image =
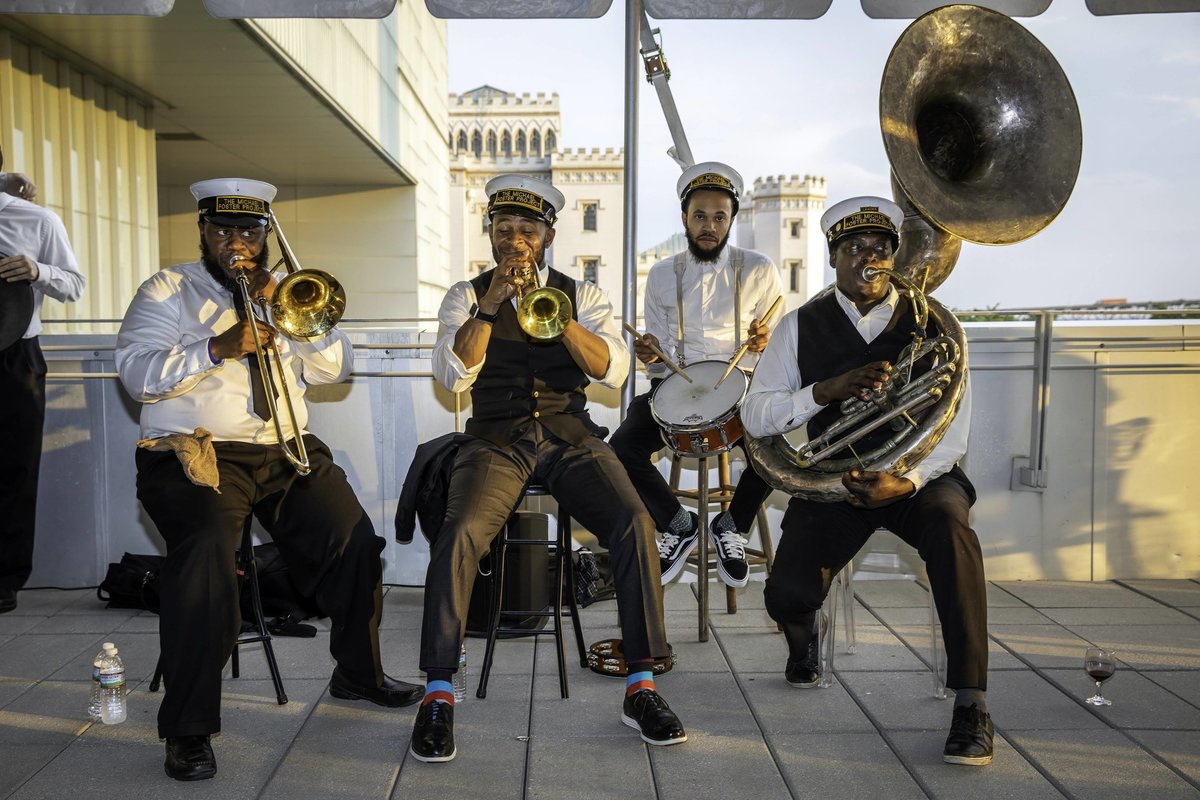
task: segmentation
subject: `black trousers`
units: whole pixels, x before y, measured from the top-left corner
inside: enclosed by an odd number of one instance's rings
[[[46,365],[36,336],[19,340],[0,352],[0,439],[5,443],[0,456],[0,589],[20,590],[31,574],[34,548],[38,483],[45,412],[45,387]]]
[[[458,450],[449,486],[445,522],[431,545],[430,562],[426,576],[420,664],[423,671],[455,671],[478,563],[519,501],[528,482],[542,483],[560,504],[560,513],[567,514],[591,531],[609,552],[616,588],[619,620],[628,661],[667,657],[660,570],[652,524],[626,474],[609,446],[597,437],[588,437],[581,445],[572,445],[555,438],[540,423],[534,423],[520,440],[505,448],[476,437]]]
[[[824,503],[792,498],[787,509],[773,567],[763,590],[769,616],[785,627],[791,646],[796,632],[809,636],[814,618],[829,591],[833,577],[853,558],[877,528],[885,528],[916,549],[926,566],[935,604],[941,621],[947,657],[947,687],[987,689],[987,613],[985,580],[980,544],[968,521],[969,509],[975,499],[975,489],[958,466],[932,481],[911,497],[879,509],[859,510],[843,502]]]
[[[610,440],[613,449],[624,466],[659,531],[666,532],[680,505],[679,498],[674,495],[667,481],[650,459],[665,446],[660,427],[651,415],[649,402],[654,389],[649,393],[638,396],[629,404],[625,419]],[[766,501],[772,490],[749,465],[740,477],[728,510],[739,531],[744,533],[749,531],[762,504]],[[656,388],[661,379],[651,383]],[[740,446],[744,447],[744,436]]]
[[[382,605],[380,554],[384,545],[326,445],[312,435],[304,437],[313,472],[300,478],[277,447],[235,442],[216,442],[221,492],[191,483],[173,452],[136,451],[138,497],[167,544],[167,557],[159,576],[161,663],[166,691],[158,715],[159,737],[212,734],[220,730],[221,674],[241,626],[235,552],[252,513],[275,540],[298,590],[313,597],[331,620],[330,652],[342,671],[357,683],[377,687],[383,678],[377,634]]]

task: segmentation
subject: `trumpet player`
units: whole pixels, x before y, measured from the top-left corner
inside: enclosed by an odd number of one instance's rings
[[[278,338],[270,320],[245,305],[237,280],[244,277],[250,298],[272,298],[277,282],[269,270],[268,228],[275,187],[261,181],[231,178],[202,181],[191,186],[199,209],[200,260],[163,269],[140,286],[121,325],[114,359],[122,382],[131,396],[142,403],[140,443],[136,453],[138,497],[166,544],[166,561],[159,575],[161,666],[166,690],[158,714],[158,733],[166,742],[165,773],[185,782],[213,777],[217,768],[210,737],[220,730],[221,673],[241,626],[235,551],[252,513],[276,541],[297,590],[312,597],[331,621],[329,648],[335,663],[329,689],[332,696],[397,708],[420,699],[420,687],[386,677],[380,662],[378,632],[382,604],[380,554],[384,544],[326,444],[305,430],[304,386],[343,381],[353,364],[348,336],[335,327],[312,342]],[[299,476],[279,446],[281,430],[285,439],[305,437],[310,469]],[[265,392],[283,391],[285,380],[295,413],[290,420],[275,420]],[[262,343],[276,336],[281,360],[270,359],[265,377],[256,358],[255,329]]]
[[[431,363],[436,377],[449,391],[471,390],[473,412],[464,429],[471,438],[458,449],[448,486],[445,521],[432,540],[425,592],[420,664],[429,681],[415,722],[409,750],[424,762],[446,762],[455,757],[453,678],[465,629],[470,595],[480,559],[532,481],[544,484],[566,513],[596,535],[611,555],[626,659],[631,667],[621,714],[623,723],[638,730],[645,743],[671,746],[687,739],[681,723],[654,687],[651,661],[668,656],[654,528],[621,464],[603,438],[606,432],[589,418],[584,390],[591,380],[618,387],[626,378],[630,360],[606,296],[592,283],[569,278],[546,264],[546,249],[554,241],[554,226],[565,197],[546,181],[519,175],[500,175],[487,183],[489,232],[496,268],[450,288],[439,310],[439,332]],[[559,338],[551,341],[532,339],[518,323],[516,295],[537,272],[537,283],[563,291],[572,310]]]
[[[651,379],[651,392],[636,397],[611,441],[662,536],[658,547],[664,584],[680,574],[699,539],[698,514],[685,510],[651,459],[664,446],[661,431],[651,414],[650,403],[654,390],[669,373],[649,344],[657,345],[668,357],[689,363],[705,360],[729,361],[744,342],[748,347],[740,366],[751,369],[770,339],[770,328],[762,319],[782,290],[778,269],[766,255],[727,244],[743,188],[742,176],[727,164],[706,161],[684,170],[676,185],[688,249],[653,265],[647,278],[644,302],[646,333],[634,346]],[[748,584],[749,570],[745,553],[746,535],[772,489],[750,467],[743,471],[727,511],[717,514],[709,528],[718,574],[726,584],[737,589]]]
[[[970,386],[944,436],[921,463],[902,475],[851,468],[841,479],[847,493],[844,502],[819,502],[793,496],[787,508],[773,568],[763,591],[768,613],[783,629],[789,650],[784,679],[793,687],[806,688],[818,684],[818,614],[834,576],[849,562],[877,528],[886,528],[916,549],[925,563],[942,628],[947,657],[947,686],[956,692],[950,733],[944,746],[944,762],[981,766],[993,760],[993,728],[986,700],[988,652],[985,582],[980,544],[967,519],[976,491],[958,464],[966,451],[970,417]],[[837,283],[785,317],[760,361],[741,415],[747,432],[756,437],[777,435],[806,425],[811,439],[840,416],[839,403],[854,396],[865,400],[888,385],[899,354],[916,329],[912,307],[888,279],[904,213],[895,203],[880,197],[857,197],[833,205],[821,218]],[[864,452],[874,447],[869,438],[855,447]]]

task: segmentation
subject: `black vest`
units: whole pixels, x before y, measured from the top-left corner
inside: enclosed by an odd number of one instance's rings
[[[869,344],[865,342],[840,305],[833,291],[817,296],[798,309],[797,360],[803,386],[808,386],[876,361],[888,361],[894,366],[902,349],[912,342],[916,330],[915,319],[908,301],[902,294],[895,311],[885,330]],[[808,421],[807,428],[809,439],[815,438],[841,416],[840,400],[828,405]],[[884,425],[854,445],[859,452],[872,449],[891,434],[890,426]]]
[[[472,415],[466,424],[464,432],[502,446],[508,446],[521,437],[536,418],[556,437],[572,444],[579,444],[600,430],[587,414],[585,390],[590,381],[561,341],[544,342],[530,338],[518,325],[516,310],[507,300],[501,306],[492,330],[484,365],[472,387]],[[576,285],[574,280],[550,267],[546,285],[562,290],[571,302],[573,319],[577,320]],[[477,297],[485,295],[495,272],[494,268],[471,280]]]

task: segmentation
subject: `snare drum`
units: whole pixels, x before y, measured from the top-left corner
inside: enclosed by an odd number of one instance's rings
[[[692,383],[672,371],[656,388],[649,401],[651,415],[661,428],[664,441],[679,455],[702,457],[726,452],[736,445],[744,433],[738,412],[748,390],[749,379],[741,369],[735,368],[717,389],[713,388],[727,367],[729,362],[710,360],[689,364],[686,369]]]

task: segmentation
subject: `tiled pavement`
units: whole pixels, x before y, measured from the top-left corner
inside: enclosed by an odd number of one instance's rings
[[[723,592],[713,591],[713,633],[708,643],[697,642],[694,595],[686,584],[667,589],[668,625],[679,666],[658,684],[689,730],[689,742],[670,748],[649,748],[619,721],[620,683],[570,664],[571,699],[559,699],[552,640],[501,642],[487,700],[470,699],[456,710],[457,760],[430,766],[405,755],[414,709],[391,710],[332,699],[326,690],[331,669],[325,628],[316,639],[275,639],[290,703],[278,706],[257,644],[244,648],[241,678],[225,680],[222,733],[214,742],[220,770],[216,779],[191,785],[172,782],[162,772],[163,747],[155,734],[156,697],[146,693],[157,655],[157,616],[103,608],[91,590],[21,592],[18,611],[0,616],[0,798],[306,798],[764,798],[1080,798],[1200,798],[1200,582],[1183,580],[1092,583],[997,583],[989,586],[991,664],[989,700],[997,728],[995,763],[985,768],[951,767],[940,761],[952,703],[932,698],[930,673],[923,663],[929,634],[926,590],[912,581],[855,581],[858,652],[836,654],[833,688],[798,691],[781,681],[784,645],[763,611],[760,582],[741,590],[738,614],[723,613]],[[130,674],[129,720],[118,726],[91,725],[85,714],[92,655],[109,639],[118,643]],[[395,587],[387,593],[381,636],[386,669],[395,676],[416,681],[421,590]],[[1081,702],[1091,688],[1080,662],[1089,642],[1117,648],[1121,665],[1105,690],[1115,704],[1099,711]],[[610,601],[583,611],[587,641],[617,636],[616,609]],[[477,678],[483,642],[468,641],[472,686]]]

